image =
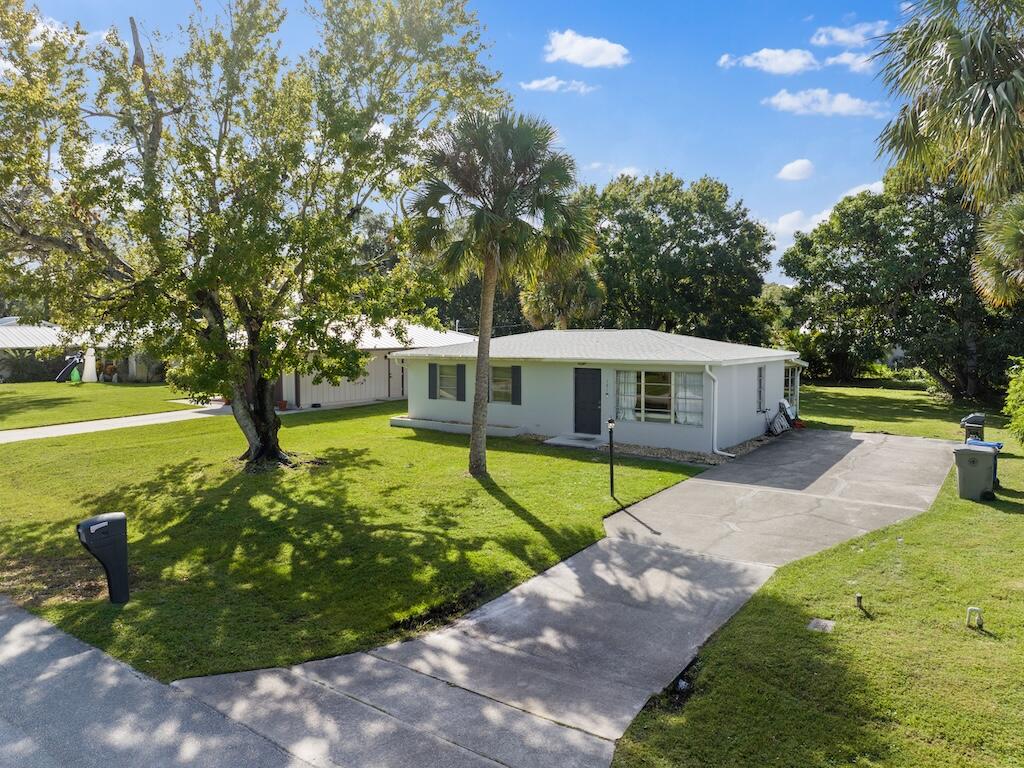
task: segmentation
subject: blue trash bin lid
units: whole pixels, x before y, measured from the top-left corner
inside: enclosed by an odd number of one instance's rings
[[[966,441],[966,445],[974,445],[984,447],[994,448],[1001,451],[1004,446],[1003,442],[981,440],[977,438],[971,438]]]

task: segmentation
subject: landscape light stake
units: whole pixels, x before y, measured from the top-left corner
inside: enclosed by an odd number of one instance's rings
[[[607,422],[609,441],[609,468],[610,494],[613,499],[615,498],[614,469],[614,436],[615,420],[610,418]]]

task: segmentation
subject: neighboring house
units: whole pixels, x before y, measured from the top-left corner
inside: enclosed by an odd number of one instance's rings
[[[66,366],[65,353],[81,351],[86,354],[82,372],[84,381],[112,378],[112,372],[116,372],[121,381],[146,382],[163,380],[164,365],[141,354],[131,354],[126,357],[115,357],[105,352],[105,341],[90,341],[80,338],[69,341],[60,326],[44,321],[34,325],[22,324],[19,317],[2,317],[0,321],[0,377],[13,381],[40,381],[51,380]],[[96,376],[87,374],[90,366]],[[97,358],[95,348],[102,350]]]
[[[550,330],[496,338],[491,341],[491,389],[488,416],[488,433],[499,435],[589,436],[607,439],[607,419],[615,418],[617,442],[708,453],[764,434],[768,421],[778,413],[780,400],[786,397],[794,406],[798,400],[800,368],[797,352],[748,346],[648,330]],[[408,382],[408,415],[392,419],[392,425],[466,432],[471,421],[476,341],[457,345],[392,353],[392,358],[404,361]]]
[[[21,324],[19,317],[2,317],[0,321],[0,379],[25,381],[52,378],[64,365],[62,356],[40,354],[40,350],[52,351],[63,347],[60,329],[51,323],[43,322],[33,325]]]
[[[476,341],[476,336],[453,331],[438,330],[415,324],[406,324],[404,342],[393,330],[381,329],[377,335],[367,331],[360,340],[359,349],[372,354],[364,377],[354,380],[344,380],[336,385],[325,380],[314,384],[315,375],[290,372],[281,376],[277,383],[277,399],[287,401],[289,408],[312,407],[332,407],[384,400],[405,399],[407,390],[403,368],[399,362],[391,358],[395,352],[417,348],[428,348]]]

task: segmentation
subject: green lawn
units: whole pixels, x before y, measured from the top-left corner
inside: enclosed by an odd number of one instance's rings
[[[1004,488],[993,503],[976,503],[958,499],[954,474],[949,477],[932,509],[916,517],[781,569],[703,649],[693,670],[695,693],[685,702],[668,693],[655,698],[634,722],[618,745],[614,767],[793,767],[856,765],[916,768],[935,766],[1024,766],[1024,459],[1020,445],[1011,440],[999,466]],[[942,437],[960,435],[950,422],[967,411],[937,403],[923,393],[889,389],[806,387],[801,396],[802,415],[816,426]],[[984,608],[985,633],[965,629],[964,618],[969,604]],[[804,628],[813,616],[837,621],[834,634],[811,633]],[[861,615],[854,604],[854,593],[861,592],[872,618]],[[996,439],[1007,440],[1004,431],[990,431]]]
[[[822,386],[802,385],[800,393],[801,416],[811,428],[841,429],[846,428],[862,431],[948,439],[962,439],[963,434],[958,420],[975,409],[987,412],[987,424],[1002,426],[1004,422],[997,408],[982,406],[972,403],[957,403],[941,400],[923,391],[902,387],[894,388],[883,381],[876,384],[867,382],[862,386]]]
[[[262,475],[243,474],[233,457],[241,453],[245,444],[233,421],[225,417],[116,431],[116,440],[83,435],[7,445],[0,473],[0,589],[62,628],[161,679],[288,664],[369,647],[464,610],[502,592],[602,537],[602,518],[616,509],[607,492],[607,458],[597,453],[549,448],[528,440],[489,440],[490,482],[479,482],[466,473],[467,437],[391,428],[387,419],[405,406],[389,404],[353,409],[286,416],[282,445],[326,462]],[[122,609],[104,602],[98,565],[79,547],[72,525],[90,514],[123,510],[129,517],[133,597]],[[624,502],[639,500],[698,471],[681,465],[622,459],[616,473],[616,492]]]
[[[167,401],[183,397],[162,384],[110,384],[100,383],[80,384],[48,382],[0,384],[0,430],[50,425],[90,420],[187,409],[193,406]]]

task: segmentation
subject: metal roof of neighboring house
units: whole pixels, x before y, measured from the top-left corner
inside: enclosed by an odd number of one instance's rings
[[[797,359],[798,352],[759,347],[649,330],[598,329],[594,330],[546,330],[494,338],[491,342],[490,355],[492,359],[580,362],[707,364],[725,365],[765,361]],[[476,340],[467,343],[395,353],[395,358],[475,359]]]
[[[367,350],[431,348],[468,343],[476,344],[476,336],[455,331],[439,330],[416,324],[405,323],[405,340],[400,339],[393,325],[389,328],[380,328],[376,334],[369,330],[364,331],[360,340],[360,349]]]
[[[0,319],[0,349],[33,349],[63,346],[60,328],[48,323],[36,325],[24,325],[19,323],[19,317],[5,317]]]

